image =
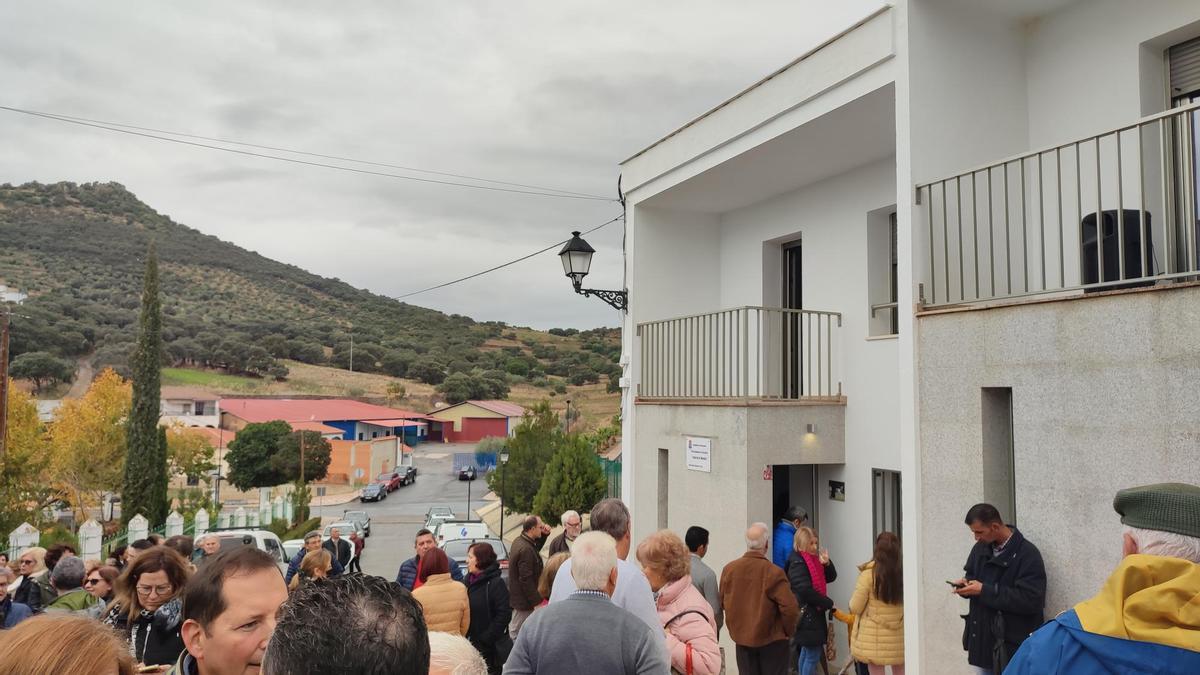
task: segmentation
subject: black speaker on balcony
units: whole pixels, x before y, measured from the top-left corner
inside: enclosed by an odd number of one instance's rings
[[[1082,285],[1088,285],[1121,280],[1118,211],[1114,209],[1102,211],[1099,215],[1100,229],[1097,233],[1097,213],[1087,214],[1081,222],[1082,255],[1081,268]],[[1151,235],[1150,213],[1138,210],[1126,209],[1124,213],[1124,238],[1125,280],[1134,280],[1130,283],[1085,289],[1091,292],[1152,285],[1153,281],[1135,281],[1153,274],[1153,247]],[[1103,259],[1103,280],[1101,280],[1097,251],[1098,245]]]

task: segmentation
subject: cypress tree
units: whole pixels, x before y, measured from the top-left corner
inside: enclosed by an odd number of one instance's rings
[[[158,268],[155,248],[152,241],[148,249],[139,322],[138,342],[130,361],[132,376],[132,407],[127,423],[127,453],[123,484],[121,509],[123,524],[139,512],[150,520],[152,526],[161,524],[165,519],[166,456],[162,449],[159,434],[162,338],[161,329],[162,324],[158,282]]]

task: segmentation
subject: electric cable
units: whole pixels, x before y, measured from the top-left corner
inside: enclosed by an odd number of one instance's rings
[[[76,118],[0,105],[0,110],[81,126],[101,129],[129,135],[235,154],[315,167],[424,183],[525,195],[596,201],[617,201],[612,198],[557,190],[553,188],[520,189],[433,179],[344,166],[231,148],[139,131],[131,125],[113,125]],[[359,163],[393,167],[397,166],[360,160],[346,159],[306,152],[271,148],[275,150],[297,154],[330,158]],[[509,185],[524,185],[464,176],[400,167],[412,171],[418,171]],[[264,148],[271,147],[216,139],[207,140]],[[176,132],[156,132],[172,134]],[[175,134],[182,136],[190,136],[186,134]]]
[[[397,301],[420,294],[446,287],[490,273],[536,256],[558,247],[566,244],[568,240],[562,240],[532,253],[496,266],[458,279],[394,297]],[[625,217],[623,213],[606,222],[585,231],[580,234],[589,234],[620,220]]]

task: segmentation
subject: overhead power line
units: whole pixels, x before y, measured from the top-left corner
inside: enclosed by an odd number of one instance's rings
[[[394,297],[400,300],[463,282],[501,269],[523,261],[564,245],[569,240],[562,240],[539,250],[507,262],[458,279]],[[608,221],[581,233],[585,235],[596,231],[624,218],[624,214],[615,217]]]
[[[241,155],[354,173],[433,184],[526,195],[597,201],[619,201],[613,198],[518,183],[508,182],[390,164],[256,144],[154,129],[119,123],[112,123],[0,105],[0,110],[81,126],[95,128],[123,134]],[[345,166],[232,148],[187,140],[185,137],[301,155],[418,172],[490,183],[494,185],[484,185],[412,176]]]

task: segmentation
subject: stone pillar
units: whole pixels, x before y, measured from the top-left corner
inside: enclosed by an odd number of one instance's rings
[[[210,522],[210,517],[206,509],[201,508],[194,515],[194,535],[197,539],[202,535],[208,533]]]
[[[239,507],[234,511],[233,526],[239,528],[246,527],[247,521],[247,513],[245,507]]]
[[[129,520],[127,528],[127,539],[128,543],[144,539],[148,536],[149,528],[148,520],[141,514],[137,514]]]
[[[93,559],[100,559],[102,546],[103,532],[103,528],[98,522],[93,519],[89,519],[81,525],[78,532],[78,539],[80,546],[79,554],[84,560]]]

